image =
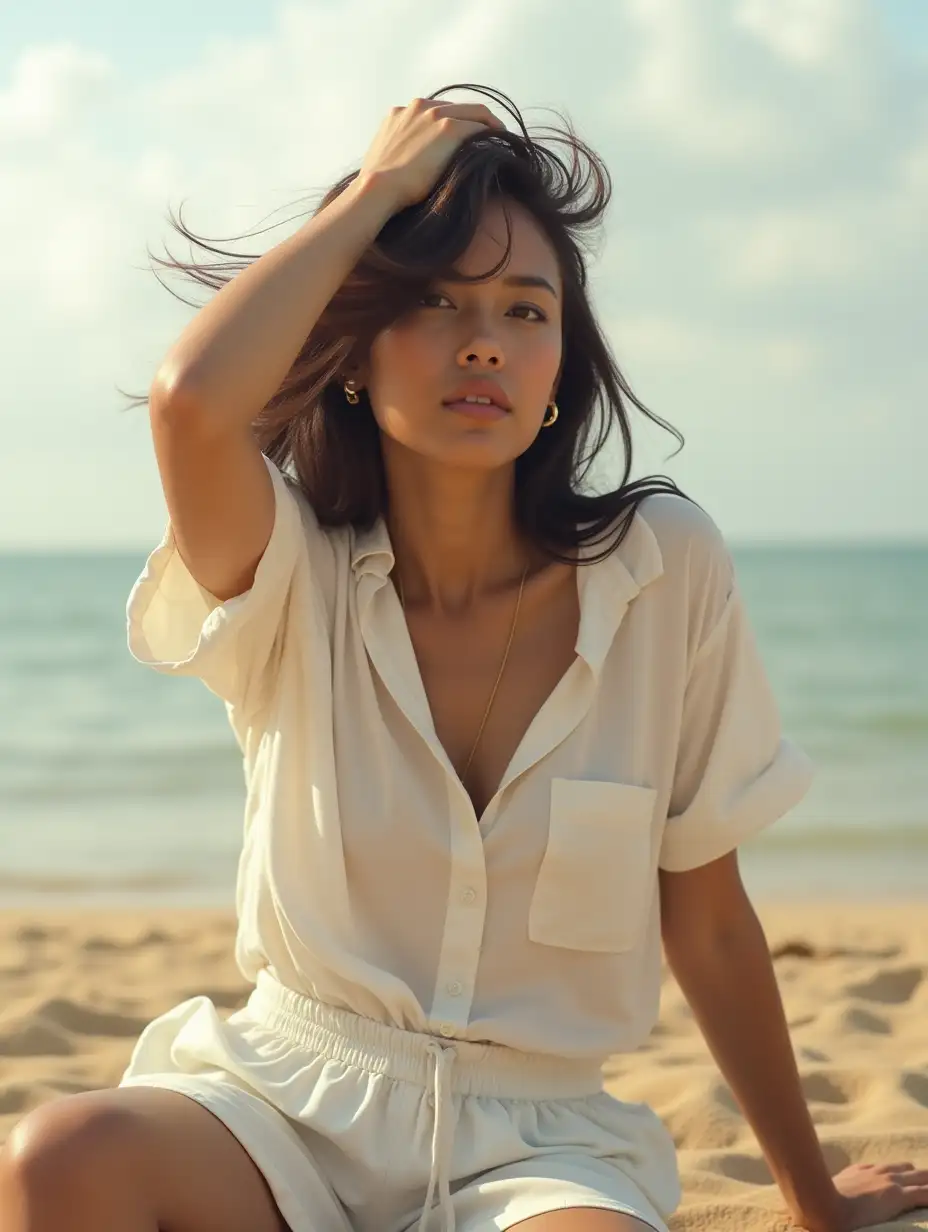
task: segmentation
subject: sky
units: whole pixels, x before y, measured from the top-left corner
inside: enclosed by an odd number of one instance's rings
[[[28,5],[0,5],[0,321],[0,550],[150,550],[163,534],[166,512],[144,407],[127,411],[117,388],[146,394],[161,359],[196,311],[173,298],[149,267],[148,253],[190,259],[190,248],[167,221],[181,204],[191,230],[217,240],[276,224],[237,249],[257,255],[288,237],[334,180],[357,168],[388,109],[457,82],[474,82],[509,94],[534,137],[566,118],[611,170],[615,192],[589,264],[594,305],[623,373],[642,402],[684,433],[685,448],[631,407],[635,447],[632,476],[667,474],[711,514],[732,543],[928,540],[928,313],[928,0],[520,0],[463,0],[457,5],[422,6],[421,0],[324,0],[261,6],[242,0],[161,0],[156,9],[102,0],[36,0]],[[595,474],[597,486],[615,486],[622,474],[617,444]],[[201,304],[209,292],[162,272],[174,291]],[[486,102],[480,94],[456,90],[446,101]]]

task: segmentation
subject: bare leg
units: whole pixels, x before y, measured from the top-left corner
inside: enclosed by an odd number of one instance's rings
[[[554,1212],[527,1218],[513,1226],[512,1232],[517,1228],[522,1232],[653,1232],[651,1225],[631,1216],[619,1213],[594,1209],[577,1208]]]
[[[204,1107],[180,1093],[157,1088],[129,1087],[74,1094],[43,1105],[18,1122],[0,1153],[0,1227],[5,1232],[187,1232],[288,1232],[261,1173],[230,1131]]]

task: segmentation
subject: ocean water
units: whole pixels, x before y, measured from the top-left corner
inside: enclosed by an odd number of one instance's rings
[[[126,648],[125,604],[151,548],[134,553],[81,555],[0,554],[0,906],[97,903],[119,905],[233,905],[244,796],[242,762],[221,702],[197,680],[165,677],[134,662]],[[752,621],[782,711],[784,730],[815,760],[818,775],[808,795],[791,813],[741,848],[741,862],[749,892],[782,895],[928,896],[928,545],[738,547],[731,547]]]

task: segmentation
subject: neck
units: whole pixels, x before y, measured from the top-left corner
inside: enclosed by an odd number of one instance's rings
[[[539,563],[537,550],[517,534],[513,514],[512,468],[490,472],[456,470],[437,473],[430,467],[428,473],[392,483],[386,519],[396,559],[394,574],[402,586],[404,605],[448,616],[468,615],[482,600],[518,585],[527,566],[530,572]]]

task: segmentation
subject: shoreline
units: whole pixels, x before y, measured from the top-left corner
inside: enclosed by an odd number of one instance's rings
[[[199,891],[187,894],[182,891],[165,897],[163,893],[148,900],[144,894],[91,891],[83,893],[32,893],[0,895],[0,920],[14,916],[35,916],[78,917],[87,913],[106,915],[197,913],[212,915],[234,915],[237,907],[226,892],[211,897]],[[874,887],[866,892],[855,887],[842,890],[810,890],[800,887],[793,890],[760,890],[751,887],[745,877],[746,892],[756,909],[775,913],[786,907],[806,911],[847,909],[862,912],[874,912],[928,908],[928,890],[922,892],[908,886],[895,888]]]
[[[821,900],[837,905],[849,901],[869,903],[928,900],[928,840],[918,844],[841,844],[834,848],[748,842],[738,848],[739,867],[747,894],[754,903],[788,901],[802,904]],[[236,880],[239,855],[231,849],[209,867],[164,864],[159,860],[135,869],[81,865],[54,872],[18,864],[11,858],[0,872],[0,910],[104,910],[235,909]]]

